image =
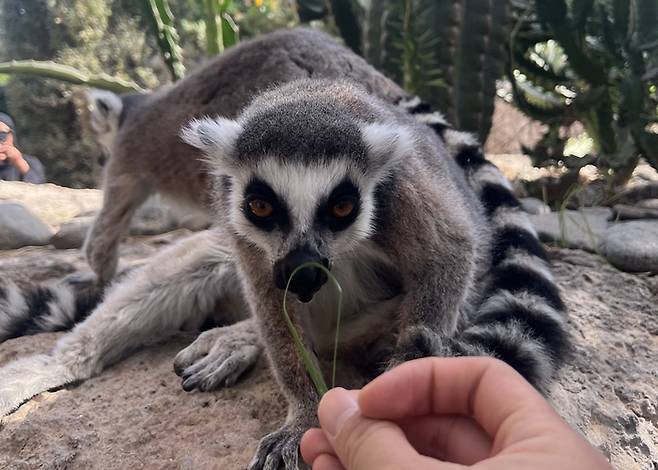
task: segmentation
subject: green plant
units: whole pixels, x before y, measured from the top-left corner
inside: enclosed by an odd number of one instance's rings
[[[174,81],[183,77],[185,73],[185,69],[182,59],[182,50],[179,44],[179,36],[174,23],[174,18],[168,0],[144,0],[150,13],[149,17],[152,21],[153,26],[159,47],[162,53],[163,59],[169,70]]]
[[[367,30],[365,34],[365,57],[410,91],[418,95],[445,114],[448,120],[455,126],[475,133],[483,142],[489,133],[494,106],[496,81],[504,75],[505,51],[509,22],[509,2],[505,0],[458,0],[446,1],[424,0],[382,0],[372,2],[368,11]]]
[[[287,297],[291,283],[295,275],[303,269],[311,267],[322,270],[332,282],[336,288],[337,296],[337,306],[336,329],[334,343],[332,366],[332,376],[331,387],[335,387],[336,370],[338,346],[340,331],[340,324],[342,309],[342,302],[343,296],[340,284],[332,273],[322,264],[315,262],[307,262],[297,267],[291,274],[289,278],[284,292],[282,310],[284,318],[294,344],[303,363],[320,397],[322,397],[328,390],[326,383],[320,370],[316,367],[310,354],[305,347],[302,339],[294,325],[287,310]]]
[[[229,15],[228,10],[232,3],[232,0],[204,0],[205,12],[206,34],[206,52],[209,57],[213,57],[222,52],[226,47],[230,47],[238,42],[239,38],[238,34],[239,29],[232,17]]]
[[[547,124],[548,131],[534,155],[538,164],[561,162],[574,169],[593,162],[609,180],[611,187],[626,183],[641,156],[658,169],[658,91],[658,2],[653,0],[514,0],[516,23],[510,39],[510,64],[508,73],[516,106],[526,114]],[[584,159],[562,158],[565,138],[558,129],[580,121],[593,141],[595,154]]]
[[[77,85],[83,85],[107,90],[119,93],[144,91],[141,87],[134,82],[117,77],[112,77],[103,73],[97,74],[90,74],[69,66],[49,61],[20,60],[0,63],[0,73],[13,74],[27,74],[46,78],[50,78]]]

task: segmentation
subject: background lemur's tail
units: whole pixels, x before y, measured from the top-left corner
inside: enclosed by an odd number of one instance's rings
[[[464,172],[481,201],[492,228],[491,271],[482,288],[484,293],[480,305],[464,325],[458,338],[450,344],[451,353],[459,355],[485,355],[497,357],[511,365],[529,381],[540,388],[545,386],[568,352],[569,344],[566,326],[566,309],[551,273],[546,253],[526,215],[522,210],[509,182],[495,165],[485,159],[482,147],[470,134],[454,130],[439,113],[433,113],[428,105],[416,99],[400,104],[421,121],[432,127],[445,143]]]
[[[20,286],[13,282],[6,280],[0,280],[0,342],[16,337],[44,332],[48,332],[68,330],[77,323],[83,320],[89,314],[102,298],[103,289],[95,281],[95,276],[90,273],[73,273],[62,279],[55,282],[25,286]]]

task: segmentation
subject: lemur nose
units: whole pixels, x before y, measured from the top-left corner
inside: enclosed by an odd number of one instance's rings
[[[309,262],[317,262],[329,268],[329,260],[320,256],[318,253],[306,248],[298,248],[290,252],[282,259],[276,262],[274,266],[274,277],[277,288],[282,289],[286,288],[288,281],[295,270],[302,265]],[[314,267],[306,267],[297,272],[290,282],[290,291],[297,294],[299,300],[305,303],[310,302],[317,291],[324,285],[327,280],[327,276],[321,269]]]

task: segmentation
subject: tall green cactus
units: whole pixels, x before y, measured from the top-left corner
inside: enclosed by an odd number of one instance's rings
[[[169,70],[174,81],[182,78],[185,74],[185,68],[183,64],[182,53],[182,49],[179,44],[179,36],[174,24],[174,18],[169,5],[168,0],[144,0],[150,13],[150,17],[162,56],[166,65]]]
[[[654,0],[572,0],[516,0],[517,23],[510,43],[511,63],[509,73],[515,100],[520,109],[532,117],[549,124],[554,135],[557,128],[578,121],[582,123],[595,144],[596,163],[613,185],[625,182],[641,157],[645,157],[654,167],[658,168],[658,134],[655,129],[658,118],[658,25],[658,2]],[[545,53],[549,49],[555,50],[557,45],[564,53],[550,56]],[[556,57],[563,63],[556,67]],[[577,165],[577,160],[570,160]]]
[[[504,75],[510,9],[508,0],[380,0],[371,2],[364,39],[366,58],[410,91],[419,95],[445,114],[449,121],[459,128],[476,133],[483,142],[491,129],[497,79]]]

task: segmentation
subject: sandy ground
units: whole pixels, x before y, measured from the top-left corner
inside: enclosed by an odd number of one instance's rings
[[[277,427],[285,416],[285,405],[263,361],[235,387],[210,393],[184,393],[172,367],[174,354],[192,340],[192,336],[179,336],[143,350],[86,382],[39,395],[0,423],[0,469],[244,469],[249,461],[261,436]],[[555,272],[570,308],[571,328],[575,345],[573,357],[561,372],[551,394],[553,402],[561,414],[581,431],[610,458],[616,468],[626,470],[658,469],[658,276],[623,274],[600,262],[597,257],[576,251],[552,250]],[[0,269],[17,275],[32,272],[49,258],[54,265],[59,255],[75,266],[81,261],[75,252],[50,252],[45,258],[37,249],[23,253],[19,264],[14,256],[0,256]],[[27,354],[48,350],[60,334],[44,334],[8,341],[0,346],[0,365]],[[139,241],[124,246],[124,257],[144,250],[146,254],[158,246]]]

